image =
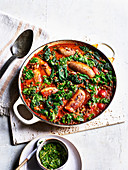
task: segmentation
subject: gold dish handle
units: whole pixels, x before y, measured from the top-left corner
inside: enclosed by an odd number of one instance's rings
[[[115,58],[115,52],[111,46],[105,43],[100,42],[92,45],[97,48],[98,48],[99,45],[102,45],[108,47],[112,52],[113,53],[111,57],[108,57],[108,58],[112,64]],[[102,51],[102,50],[101,49],[101,51]]]

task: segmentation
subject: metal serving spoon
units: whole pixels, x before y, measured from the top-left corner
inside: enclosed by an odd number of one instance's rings
[[[19,58],[24,58],[22,57],[26,56],[30,49],[33,41],[33,31],[31,29],[27,29],[29,30],[26,30],[22,33],[20,35],[15,41],[13,45],[12,45],[10,50],[11,50],[12,55],[6,62],[3,66],[0,71],[0,78],[2,77],[4,73],[7,69],[8,67],[14,59]]]

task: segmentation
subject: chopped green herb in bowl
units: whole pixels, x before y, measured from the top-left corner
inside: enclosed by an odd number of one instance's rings
[[[68,159],[68,149],[66,145],[61,140],[55,139],[47,139],[47,140],[40,144],[37,150],[36,157],[39,164],[42,169],[49,170],[59,170],[63,168],[65,166]]]

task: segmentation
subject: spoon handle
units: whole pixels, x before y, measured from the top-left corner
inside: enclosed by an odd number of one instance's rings
[[[7,69],[8,67],[15,58],[16,60],[16,55],[15,57],[14,55],[10,57],[3,66],[0,71],[0,80],[1,78]]]
[[[31,158],[35,153],[37,150],[37,148],[33,150],[27,157],[15,170],[20,170],[20,169],[27,161],[31,159]]]
[[[27,158],[14,170],[20,170],[20,168],[29,160]]]

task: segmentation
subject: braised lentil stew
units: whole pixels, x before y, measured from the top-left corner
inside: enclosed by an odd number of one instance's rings
[[[45,45],[43,49],[36,53],[34,55],[29,61],[23,70],[21,78],[21,90],[23,98],[28,107],[39,117],[44,120],[51,122],[55,124],[70,125],[78,124],[86,122],[94,118],[104,111],[111,101],[112,98],[115,91],[116,79],[114,71],[109,61],[101,52],[97,52],[97,50],[91,46],[87,47],[86,44],[81,44],[71,42],[73,43],[64,43],[56,45],[51,46]]]

